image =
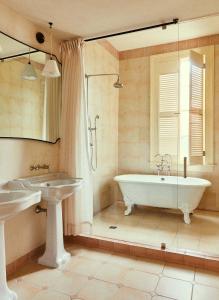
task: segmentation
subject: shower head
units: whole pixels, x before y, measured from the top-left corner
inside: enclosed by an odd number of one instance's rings
[[[116,82],[112,85],[116,88],[123,88],[123,83],[120,82],[120,77],[118,73],[101,73],[99,74],[85,74],[85,76],[87,80],[87,84],[88,84],[88,80],[90,77],[105,76],[117,76],[117,78]]]
[[[112,85],[116,88],[123,88],[123,83],[120,82],[120,78],[118,74],[118,76],[117,81]]]

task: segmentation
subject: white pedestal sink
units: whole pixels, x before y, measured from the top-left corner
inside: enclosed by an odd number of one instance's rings
[[[8,288],[6,278],[6,267],[5,246],[4,227],[4,223],[7,219],[12,217],[21,211],[39,202],[41,198],[41,192],[35,192],[26,190],[18,191],[0,190],[0,300],[17,300],[17,295],[12,291]]]
[[[23,178],[10,182],[10,187],[15,188],[25,188],[30,189],[36,191],[41,191],[43,200],[47,201],[47,225],[46,244],[46,248],[45,252],[42,257],[39,258],[38,262],[43,265],[50,267],[56,268],[65,263],[70,257],[70,253],[66,252],[64,248],[63,235],[62,205],[61,204],[62,200],[72,195],[75,191],[77,189],[81,187],[83,180],[79,179],[70,178],[67,174],[63,173],[49,173],[49,174],[26,178]]]

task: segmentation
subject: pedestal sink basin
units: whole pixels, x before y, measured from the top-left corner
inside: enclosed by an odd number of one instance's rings
[[[62,200],[72,195],[77,189],[81,187],[83,181],[82,179],[74,178],[69,177],[66,173],[50,173],[49,174],[31,177],[27,178],[23,178],[12,181],[9,186],[14,189],[19,188],[17,189],[25,188],[36,191],[41,191],[43,200],[47,201],[47,225],[46,244],[46,248],[45,252],[42,257],[39,258],[38,262],[43,265],[50,267],[56,268],[65,263],[69,259],[71,255],[64,249],[63,236],[62,206],[61,205]]]
[[[0,190],[0,300],[13,300],[17,299],[17,295],[12,291],[8,289],[6,278],[6,268],[5,249],[4,226],[4,222],[8,219],[12,217],[21,211],[39,202],[41,198],[41,192],[39,191],[35,192],[26,190],[16,191],[4,190]]]

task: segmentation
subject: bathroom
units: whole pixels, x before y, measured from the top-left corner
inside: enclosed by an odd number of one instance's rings
[[[98,299],[146,299],[161,300],[170,299],[201,300],[210,297],[215,300],[219,298],[219,244],[218,155],[218,127],[219,33],[218,3],[209,8],[204,5],[192,15],[188,9],[183,16],[175,5],[174,12],[166,12],[162,18],[143,18],[129,23],[117,12],[117,23],[102,22],[102,30],[87,0],[86,8],[66,0],[65,12],[70,18],[65,22],[58,3],[47,7],[43,1],[35,1],[36,13],[29,2],[12,0],[0,2],[0,105],[1,109],[0,126],[0,156],[1,174],[0,213],[4,213],[7,196],[5,192],[28,197],[28,204],[21,207],[19,212],[13,213],[4,221],[0,218],[0,300],[23,299],[45,300],[56,299],[64,300],[77,299],[87,300]],[[72,19],[68,12],[70,8],[86,14],[90,27]],[[202,95],[201,109],[189,107],[192,89]],[[55,66],[56,78],[45,79],[45,68],[50,60]],[[115,2],[107,7],[96,0],[103,10],[97,12],[113,16]],[[196,78],[191,77],[190,58],[201,73]],[[125,7],[124,16],[131,16],[133,2]],[[126,192],[135,197],[130,204],[125,197]],[[193,85],[191,81],[202,78],[202,82]],[[31,80],[27,80],[31,66]],[[197,123],[191,123],[195,114]],[[166,81],[164,75],[171,75]],[[192,150],[199,155],[192,156]],[[199,99],[193,102],[199,105]],[[163,124],[163,129],[157,128]]]

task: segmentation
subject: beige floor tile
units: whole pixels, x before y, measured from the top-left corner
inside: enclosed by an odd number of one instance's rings
[[[122,217],[117,221],[119,221],[119,225],[126,227],[131,227],[135,228],[138,227],[139,221],[139,217],[137,216],[124,216],[126,217]]]
[[[16,292],[21,300],[68,300],[72,299],[95,300],[133,300],[152,300],[168,300],[172,299],[181,300],[191,300],[192,290],[192,284],[188,281],[193,281],[194,277],[194,270],[177,264],[166,264],[164,268],[164,263],[151,260],[147,260],[103,251],[86,249],[81,248],[79,253],[72,257],[70,261],[62,270],[50,269],[46,268],[35,263],[31,263],[20,269],[14,277],[18,278],[9,281],[9,287]],[[219,300],[219,273],[211,272],[203,270],[197,270],[195,276],[195,286],[192,300],[204,300],[208,299],[215,300]],[[157,275],[163,273],[163,278]],[[95,278],[91,278],[94,274]]]
[[[121,283],[122,280],[126,273],[127,273],[128,269],[122,266],[109,263],[107,263],[102,265],[94,276],[97,279],[106,281],[118,284]]]
[[[139,230],[135,228],[135,230],[131,225],[130,228],[120,226],[119,230],[115,231],[115,234],[121,239],[125,241],[138,242],[140,242],[145,236],[145,232],[144,234],[143,230]]]
[[[133,270],[129,270],[123,278],[121,282],[124,285],[128,287],[144,291],[149,292],[154,291],[157,285],[159,278],[157,275],[147,273],[139,271]]]
[[[159,225],[155,222],[156,223],[145,223],[144,225],[144,220],[140,219],[138,226],[140,228],[144,230],[149,233],[152,231],[150,230],[154,230],[157,229]]]
[[[164,268],[163,273],[166,277],[170,277],[172,278],[179,279],[187,281],[192,281],[194,280],[195,270],[192,268],[186,267],[182,265],[174,264],[166,264]]]
[[[137,230],[133,230],[133,228],[130,228],[130,229],[126,231],[125,237],[129,239],[131,241],[139,242],[143,242],[146,243],[148,241],[154,241],[155,238],[156,228],[141,228]],[[157,238],[156,239],[157,241]]]
[[[62,276],[62,272],[58,270],[50,269],[44,269],[40,270],[37,270],[29,274],[22,276],[23,280],[32,284],[35,286],[44,287],[48,287],[52,285]]]
[[[81,297],[83,300],[108,300],[115,299],[114,295],[117,293],[118,289],[117,285],[111,283],[105,282],[99,280],[93,279],[94,280],[89,280],[88,284],[79,292],[77,296],[80,300]]]
[[[26,300],[30,300],[31,299],[35,296],[40,292],[43,291],[41,290],[43,289],[34,287],[27,283],[22,280],[12,280],[8,282],[8,285],[11,290],[17,293],[18,297],[18,299]]]
[[[155,231],[153,237],[152,237],[155,243],[156,242],[160,244],[163,243],[169,244],[172,244],[175,238],[176,234],[174,233],[170,233],[163,231]]]
[[[155,274],[159,274],[162,273],[164,267],[164,263],[159,261],[143,259],[136,259],[133,268],[136,270],[146,272]]]
[[[200,242],[199,247],[200,251],[207,253],[214,254],[216,255],[219,254],[219,243],[214,242],[216,241],[208,240],[208,238],[204,238],[206,239],[201,239]]]
[[[45,290],[41,292],[32,298],[30,299],[33,300],[71,300],[71,297],[67,295],[57,292],[50,290]],[[21,300],[23,300],[22,298]]]
[[[163,220],[161,218],[161,222],[157,228],[159,230],[160,230],[170,233],[176,233],[178,230],[178,225],[179,221],[173,220],[175,219]]]
[[[206,285],[214,287],[219,289],[219,271],[218,273],[210,271],[198,269],[196,272],[195,276],[195,280],[197,283]]]
[[[71,270],[75,264],[77,264],[80,260],[81,262],[81,257],[78,255],[80,254],[73,256],[64,264],[60,266],[57,270],[63,271],[64,270]]]
[[[215,287],[210,287],[202,285],[195,285],[193,289],[193,295],[192,300],[208,300],[206,299],[214,300],[218,300],[219,298],[219,289],[213,288]]]
[[[172,247],[170,248],[179,249],[187,249],[199,251],[199,247],[200,239],[196,238],[186,237],[188,238],[182,237],[178,234],[177,234],[172,244],[168,246]]]
[[[112,300],[146,300],[151,300],[151,295],[147,293],[143,292],[133,289],[125,287],[120,287],[122,288],[119,288],[118,292],[113,296]]]
[[[127,268],[133,268],[136,263],[136,259],[137,260],[135,257],[126,255],[118,254],[114,254],[109,258],[108,262],[112,264],[123,266]]]
[[[53,290],[67,294],[71,296],[72,296],[79,292],[80,289],[88,283],[88,277],[77,274],[65,272],[62,273],[62,274],[54,284],[50,286],[50,289]]]
[[[170,249],[184,249],[208,252],[209,254],[219,255],[219,237],[217,229],[219,222],[219,212],[196,210],[192,218],[192,223],[188,225],[184,223],[182,215],[177,213],[170,213],[166,210],[155,208],[151,208],[140,206],[135,207],[131,215],[125,217],[123,214],[123,208],[113,205],[98,214],[94,217],[94,234],[100,236],[126,241],[155,246],[160,246],[161,242],[165,242]],[[113,231],[108,228],[108,221],[115,221],[118,228]]]
[[[139,225],[140,225],[145,228],[150,225],[155,227],[156,229],[161,222],[161,219],[159,214],[151,214],[153,215],[148,214],[146,215],[145,216],[140,218],[140,220]]]
[[[100,262],[96,260],[89,259],[85,257],[76,257],[76,258],[66,264],[63,268],[63,270],[67,270],[68,271],[77,273],[83,275],[89,276],[93,276],[102,265],[102,262]]]
[[[191,299],[192,289],[192,285],[190,282],[186,282],[181,280],[164,277],[162,277],[159,281],[156,291],[157,294],[161,296],[167,297],[179,300],[189,300]]]
[[[92,231],[92,235],[101,236],[110,237],[110,235],[112,232],[112,230],[109,230],[108,226],[103,225],[103,223],[101,223],[101,224],[97,226],[93,226]]]
[[[189,227],[185,227],[185,226],[184,224],[179,226],[178,233],[178,237],[184,239],[188,238],[199,239],[201,238],[201,225],[198,225],[198,229],[196,225],[195,224],[193,228],[193,224],[191,223],[190,225],[185,225],[187,226]]]
[[[102,262],[107,262],[112,255],[110,252],[101,250],[99,249],[83,249],[85,250],[81,251],[79,256],[85,257],[89,259],[96,260]]]

